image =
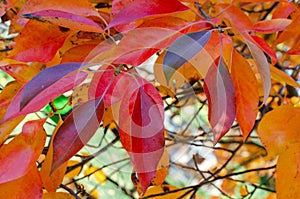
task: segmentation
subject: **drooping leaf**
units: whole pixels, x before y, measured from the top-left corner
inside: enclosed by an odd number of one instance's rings
[[[246,38],[246,42],[248,46],[252,56],[255,62],[257,67],[262,81],[264,92],[264,97],[263,102],[265,103],[269,95],[270,90],[271,88],[271,84],[270,69],[268,64],[267,59],[262,50],[259,49],[254,43],[247,39]]]
[[[279,157],[276,168],[276,195],[278,199],[292,198],[296,198],[299,197],[300,193],[299,187],[300,185],[300,158],[299,160],[300,154],[300,144],[298,143],[299,144],[292,145],[285,150]]]
[[[283,105],[267,113],[262,119],[258,127],[257,132],[262,142],[266,148],[269,154],[273,155],[282,154],[285,150],[289,148],[293,145],[299,142],[300,137],[298,131],[300,127],[299,118],[300,120],[300,108],[296,108],[292,106],[288,105]]]
[[[95,133],[99,126],[102,119],[103,115],[104,108],[102,99],[98,99],[89,101],[77,107],[73,111],[66,119],[59,129],[53,140],[53,163],[51,169],[51,173],[52,173],[73,156],[90,140]]]
[[[14,138],[12,141],[7,144],[1,146],[0,151],[0,162],[1,160],[0,169],[0,183],[5,183],[14,180],[23,176],[27,174],[35,164],[36,161],[43,150],[46,138],[46,134],[42,126],[46,120],[42,119],[41,120],[29,121],[23,126],[22,133]]]
[[[70,63],[66,64],[61,64],[44,70],[36,76],[24,86],[21,88],[12,101],[9,107],[5,116],[4,121],[29,113],[38,111],[53,99],[67,91],[70,90],[83,81],[86,77],[87,73],[81,71],[75,72],[83,65],[80,63]],[[51,76],[51,78],[48,77]]]
[[[276,32],[282,31],[288,26],[289,26],[292,21],[293,20],[282,18],[278,18],[280,19],[276,19],[266,20],[260,21],[254,24],[253,29],[253,30],[267,34],[270,34]]]
[[[119,130],[121,143],[129,154],[132,164],[142,186],[142,190],[144,193],[155,175],[158,163],[163,153],[164,147],[164,128],[163,123],[164,113],[163,102],[159,94],[153,85],[141,78],[138,78],[130,84],[124,97],[121,103],[119,117]]]
[[[277,57],[275,52],[274,51],[263,38],[256,36],[251,36],[254,40],[265,53],[269,56],[271,60],[273,65],[276,64],[277,60]]]
[[[30,19],[36,19],[36,20],[49,22],[56,25],[75,30],[78,30],[90,32],[105,33],[104,31],[97,23],[90,19],[83,17],[79,15],[59,10],[55,10],[47,9],[49,10],[44,10],[32,13],[30,13],[22,14],[22,17]]]
[[[45,23],[35,20],[30,20],[25,26],[22,30],[21,34],[16,39],[16,45],[10,53],[10,57],[19,61],[28,62],[33,62],[33,61],[46,63],[52,59],[56,53],[56,52],[63,44],[65,40],[69,34],[69,31],[59,28],[59,26],[49,23]]]
[[[235,98],[235,94],[233,82],[222,58],[218,58],[215,62],[210,68],[204,80],[204,90],[208,100],[209,112],[209,121],[213,131],[214,144],[216,144],[229,130],[234,121],[236,115]]]
[[[115,26],[118,25],[130,22],[143,18],[150,16],[155,16],[162,15],[170,13],[174,13],[184,11],[189,9],[189,8],[183,5],[183,4],[176,0],[164,0],[166,1],[152,0],[148,1],[144,0],[136,0],[124,6],[119,13],[117,13],[115,17],[113,19],[109,24],[107,28],[110,28]],[[147,9],[143,8],[147,7]]]
[[[258,90],[258,84],[255,76],[249,64],[238,52],[234,50],[233,53],[232,58],[231,73],[236,95],[236,117],[239,123],[244,139],[246,139],[254,125],[257,116],[258,110],[259,95]]]
[[[296,5],[292,4],[288,2],[280,2],[278,6],[275,9],[272,15],[273,20],[274,19],[281,18],[288,18],[290,14],[294,12],[296,9]]]
[[[1,184],[0,185],[0,189],[1,197],[5,195],[5,198],[27,198],[42,199],[43,187],[41,179],[37,168],[34,163],[28,172],[26,172],[24,176],[14,180]],[[22,167],[19,163],[18,168]]]
[[[56,192],[57,189],[62,182],[63,179],[66,171],[67,165],[67,163],[64,164],[59,168],[52,173],[50,174],[52,164],[53,160],[53,140],[52,138],[50,145],[45,159],[42,165],[40,172],[41,178],[43,183],[43,187],[49,192]],[[59,120],[56,128],[52,136],[53,137],[55,137],[56,134],[63,121],[61,120]]]
[[[185,63],[193,57],[201,50],[202,50],[210,38],[211,36],[211,31],[199,31],[201,32],[196,32],[187,34],[182,36],[175,41],[169,48],[164,58],[163,65],[164,69],[164,73],[166,77],[168,83],[175,71],[177,70]]]

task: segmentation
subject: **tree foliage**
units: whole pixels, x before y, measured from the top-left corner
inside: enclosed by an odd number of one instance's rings
[[[298,1],[230,0],[217,1],[175,0],[112,0],[59,0],[6,0],[0,2],[0,13],[3,27],[7,26],[7,32],[1,36],[1,55],[0,68],[6,80],[1,80],[0,107],[0,194],[17,198],[97,198],[101,187],[108,182],[125,197],[156,198],[196,198],[220,196],[231,198],[236,196],[248,198],[257,197],[297,198],[299,194],[300,151],[299,136],[300,103],[298,82],[300,66],[300,9]],[[97,184],[93,187],[83,180],[92,177]],[[127,180],[120,180],[122,171],[127,170],[125,179],[131,178],[132,184]],[[183,181],[180,185],[180,176],[183,172],[191,182]],[[101,157],[105,159],[101,162],[95,161]]]

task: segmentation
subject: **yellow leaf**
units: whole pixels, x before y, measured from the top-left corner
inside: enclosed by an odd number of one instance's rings
[[[69,178],[73,178],[79,174],[81,170],[81,167],[78,167],[72,170],[66,174],[65,173],[65,177]],[[79,163],[79,161],[73,160],[69,160],[67,163],[68,168],[70,166],[71,166],[75,165]]]
[[[157,186],[153,186],[149,187],[144,195],[140,197],[142,199],[143,197],[150,196],[156,194],[164,193],[164,195],[153,197],[150,198],[157,199],[173,199],[177,198],[188,199],[191,194],[187,194],[186,196],[182,197],[187,191],[190,191],[187,189],[183,190],[172,193],[167,193],[170,191],[176,190],[182,188],[180,187],[173,186],[165,184],[163,185]]]
[[[300,85],[292,78],[287,74],[284,72],[273,66],[270,66],[271,78],[279,82],[283,85],[288,84],[288,85],[300,88]]]
[[[75,199],[75,197],[67,193],[61,192],[52,192],[48,193],[43,193],[43,195],[42,199]]]
[[[98,169],[100,168],[93,166],[89,167],[88,169],[86,169],[84,173],[86,174],[84,175],[90,175],[92,174],[99,183],[104,183],[106,181],[106,177],[105,173],[101,170]]]
[[[158,164],[155,176],[154,177],[151,182],[152,184],[156,186],[161,185],[164,181],[167,175],[168,175],[169,161],[169,156],[167,151],[165,147],[164,152]]]

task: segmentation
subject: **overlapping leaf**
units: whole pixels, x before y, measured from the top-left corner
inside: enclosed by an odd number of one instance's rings
[[[163,124],[164,112],[162,99],[154,86],[142,78],[138,78],[130,84],[120,106],[119,121],[119,127],[120,139],[124,147],[129,154],[134,168],[137,174],[142,187],[144,193],[155,175],[158,163],[164,151],[164,128]]]
[[[209,121],[212,127],[214,140],[214,144],[216,144],[229,130],[234,121],[236,115],[235,98],[235,94],[233,82],[222,58],[218,58],[215,62],[210,68],[204,80],[204,90],[208,100],[209,112]]]
[[[166,55],[165,55],[163,63],[164,73],[166,77],[168,83],[172,76],[175,72],[177,70],[185,63],[193,57],[201,50],[202,50],[210,38],[211,34],[211,31],[199,31],[201,32],[190,33],[182,36],[175,41],[169,48]]]

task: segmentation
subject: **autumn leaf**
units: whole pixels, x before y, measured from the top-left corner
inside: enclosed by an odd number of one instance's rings
[[[30,19],[34,19],[36,20],[48,22],[56,25],[75,30],[78,30],[90,32],[94,32],[106,34],[102,28],[95,22],[90,19],[78,15],[63,11],[57,10],[52,10],[48,9],[50,10],[44,10],[32,13],[30,13],[22,14],[22,17]]]
[[[29,198],[42,199],[43,187],[42,182],[37,168],[34,164],[30,169],[24,176],[12,181],[7,182],[2,184],[0,184],[0,190],[1,196],[5,196],[7,198]],[[20,168],[20,164],[19,163],[18,168]]]
[[[289,26],[292,21],[289,19],[281,18],[279,19],[275,19],[260,21],[255,24],[254,23],[253,30],[267,34],[270,34],[276,32],[282,31],[288,26]]]
[[[107,28],[109,28],[122,24],[127,23],[132,21],[150,16],[155,16],[162,15],[170,13],[174,13],[184,11],[188,9],[190,9],[179,2],[180,1],[174,0],[171,1],[169,0],[164,1],[154,0],[147,1],[143,0],[136,0],[124,6],[120,12],[116,14],[112,21],[109,24]],[[143,7],[147,7],[148,9],[146,10],[142,9]]]
[[[49,192],[56,192],[57,189],[62,182],[66,171],[67,165],[67,163],[63,164],[61,167],[56,170],[51,174],[50,173],[53,160],[53,139],[52,139],[50,143],[49,149],[48,149],[46,157],[43,163],[40,171],[40,175],[43,183],[44,188]],[[59,120],[56,128],[52,136],[53,137],[56,135],[57,131],[63,122],[62,120]]]
[[[163,63],[164,73],[166,77],[168,83],[170,79],[175,72],[177,70],[186,62],[196,55],[206,44],[210,38],[211,36],[211,31],[199,31],[201,32],[190,33],[182,36],[177,39],[169,48],[166,55],[165,55]]]
[[[1,160],[0,169],[0,183],[5,183],[19,178],[25,175],[34,167],[35,167],[35,163],[42,151],[43,150],[46,138],[46,134],[42,126],[46,120],[42,119],[40,120],[36,120],[27,122],[23,127],[21,134],[16,136],[12,141],[7,144],[1,146],[0,151],[0,162]]]
[[[289,147],[279,156],[276,169],[276,178],[277,176],[276,185],[276,191],[277,195],[276,195],[278,199],[291,198],[296,198],[300,195],[300,191],[298,188],[300,185],[300,158],[299,160],[300,154],[300,144],[298,143],[294,145],[292,145]]]
[[[10,57],[19,61],[28,62],[41,62],[45,63],[51,60],[54,56],[56,52],[63,44],[65,40],[69,34],[69,31],[61,28],[59,26],[49,23],[45,23],[38,21],[34,20],[30,20],[24,27],[22,31],[20,36],[16,40],[16,45],[10,53]]]
[[[73,72],[83,66],[81,63],[68,63],[66,64],[61,64],[44,70],[36,76],[30,81],[21,88],[12,101],[10,105],[4,118],[4,121],[23,115],[33,112],[39,111],[42,108],[53,99],[67,91],[70,90],[83,81],[86,77],[87,73],[79,71],[77,72]],[[49,74],[52,78],[48,78]]]
[[[92,137],[95,133],[99,126],[103,116],[104,108],[102,99],[98,99],[89,101],[75,108],[72,112],[66,119],[59,129],[57,133],[53,139],[53,161],[51,169],[51,173],[52,173],[77,153]]]
[[[297,133],[297,128],[298,130],[300,126],[299,122],[300,116],[300,109],[294,107],[290,105],[284,105],[286,106],[281,106],[266,114],[261,121],[258,127],[257,132],[262,142],[265,146],[267,150],[270,155],[275,155],[283,153],[286,149],[290,147],[294,144],[299,143],[299,137]]]
[[[142,190],[144,193],[155,175],[158,163],[163,153],[164,147],[163,103],[161,98],[154,86],[142,78],[138,78],[130,84],[124,97],[121,103],[119,117],[119,127],[120,139],[123,146],[129,154],[132,163],[136,173],[142,186]]]
[[[229,130],[235,119],[236,114],[235,99],[235,92],[233,83],[229,73],[226,67],[222,58],[218,58],[215,62],[210,68],[204,80],[204,90],[208,100],[209,112],[209,121],[212,127],[213,132],[214,144],[216,144]]]
[[[234,50],[233,53],[232,58],[231,73],[235,91],[236,95],[236,116],[240,126],[244,139],[245,140],[251,131],[255,123],[258,112],[258,104],[259,100],[258,85],[256,78],[249,64],[238,52]]]

